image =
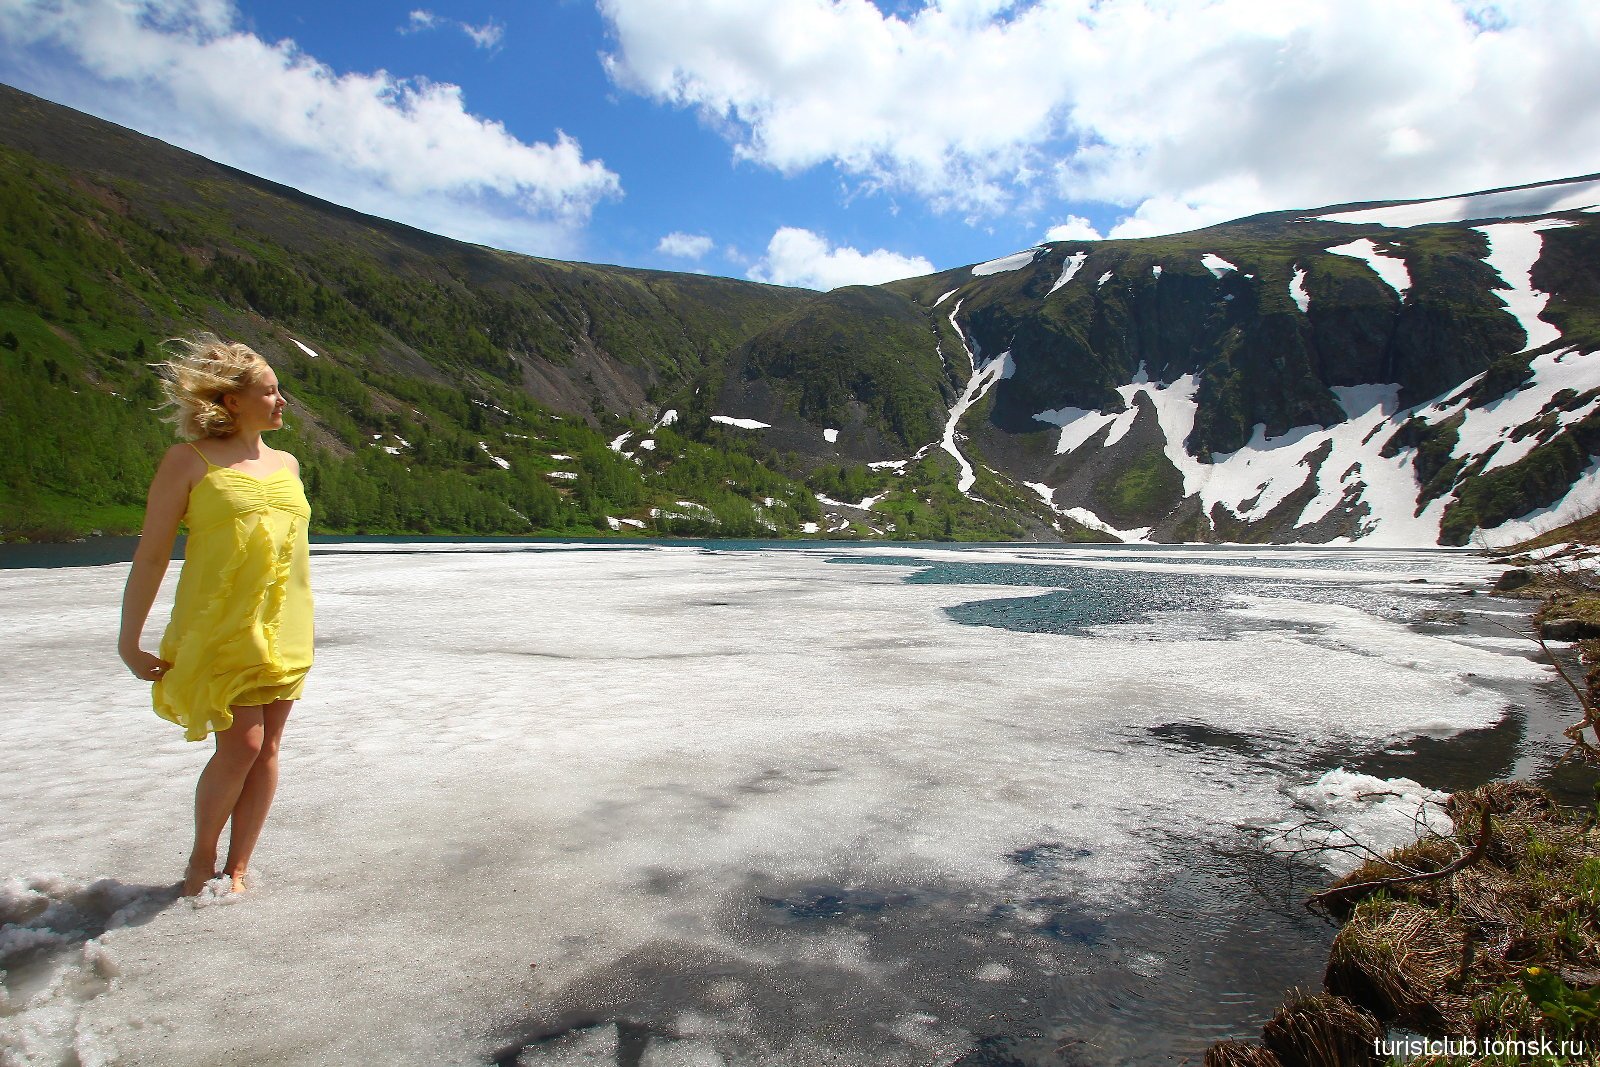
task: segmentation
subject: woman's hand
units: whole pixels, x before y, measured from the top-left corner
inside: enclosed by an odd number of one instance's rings
[[[159,680],[165,673],[171,669],[172,665],[151,654],[138,649],[122,653],[122,659],[135,676],[145,681],[154,682]]]

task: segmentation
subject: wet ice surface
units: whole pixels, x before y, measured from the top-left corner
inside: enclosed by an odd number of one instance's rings
[[[0,923],[5,982],[0,1047],[16,1063],[103,1063],[700,1064],[1171,1063],[1259,1027],[1290,985],[1318,982],[1329,934],[1284,890],[1282,866],[1250,849],[1240,825],[1273,826],[1293,815],[1291,795],[1349,756],[1410,774],[1402,753],[1422,735],[1485,737],[1545,675],[1504,638],[1438,619],[1508,605],[1460,593],[1491,573],[1476,557],[1435,551],[811,547],[728,552],[685,547],[566,551],[546,545],[517,550],[322,548],[315,559],[319,661],[286,737],[283,780],[248,895],[194,907],[171,894],[185,854],[192,786],[210,746],[184,744],[113,657],[123,566],[0,571],[0,631],[12,660],[9,713],[0,720]]]

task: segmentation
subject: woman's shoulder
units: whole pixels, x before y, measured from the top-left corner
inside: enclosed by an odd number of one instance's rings
[[[207,459],[194,443],[187,441],[180,441],[168,447],[164,452],[161,463],[163,467],[172,467],[182,470],[194,469],[204,472],[207,468]]]
[[[300,465],[296,456],[289,452],[281,449],[272,449],[281,459],[284,464],[297,476],[300,474]]]

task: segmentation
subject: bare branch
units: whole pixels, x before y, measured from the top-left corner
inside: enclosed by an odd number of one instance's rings
[[[1338,885],[1312,895],[1307,902],[1309,906],[1319,904],[1326,905],[1330,900],[1352,896],[1365,891],[1383,889],[1399,885],[1444,878],[1481,860],[1486,853],[1492,830],[1491,822],[1492,810],[1488,802],[1482,805],[1478,839],[1472,849],[1438,871],[1384,878],[1348,885]]]

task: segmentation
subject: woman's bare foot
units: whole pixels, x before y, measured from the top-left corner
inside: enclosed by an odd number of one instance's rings
[[[212,863],[196,863],[192,859],[186,868],[183,882],[182,895],[187,897],[198,896],[208,881],[217,876]]]
[[[228,875],[231,880],[230,893],[242,893],[247,889],[245,872],[241,872],[231,873]]]

